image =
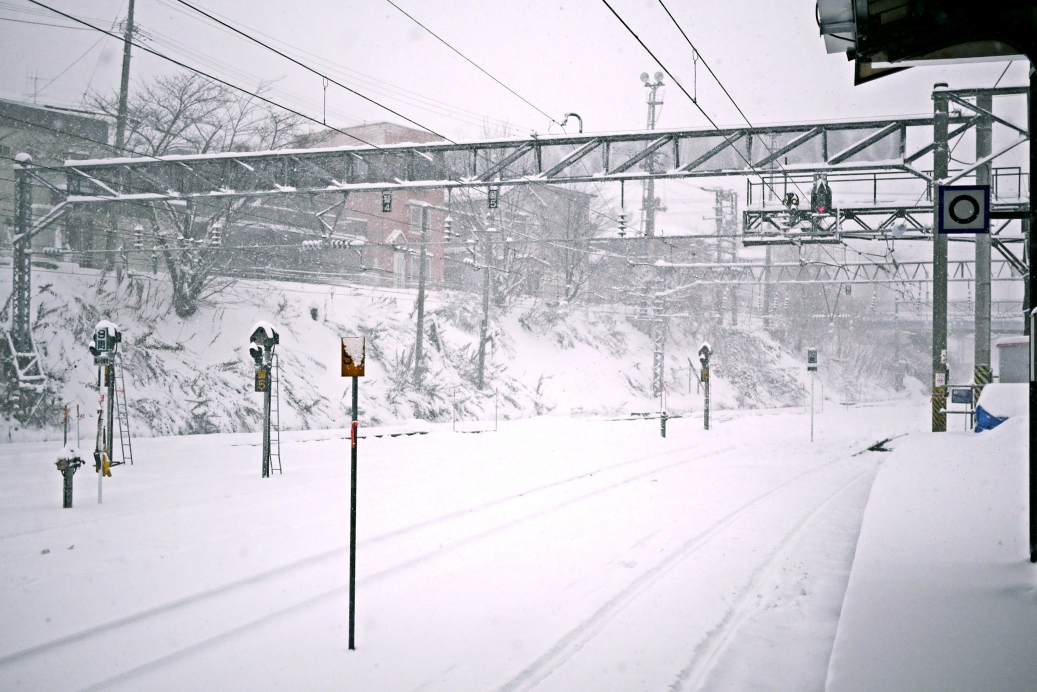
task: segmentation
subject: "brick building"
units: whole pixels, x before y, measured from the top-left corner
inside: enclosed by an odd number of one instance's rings
[[[429,254],[426,266],[428,280],[433,285],[442,284],[444,277],[444,231],[447,214],[447,191],[442,189],[394,191],[392,198],[392,211],[382,212],[382,196],[380,192],[351,192],[335,227],[334,236],[361,239],[367,243],[360,253],[364,271],[378,278],[378,283],[399,287],[414,285],[418,274],[418,246],[420,242],[423,209],[427,209]],[[323,133],[309,142],[310,147],[317,148],[362,145],[414,144],[444,141],[437,136],[427,132],[391,123],[384,122],[346,128],[341,132]],[[344,249],[325,252],[351,253],[358,254],[356,250]]]

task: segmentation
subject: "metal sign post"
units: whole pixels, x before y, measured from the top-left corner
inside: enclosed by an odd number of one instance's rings
[[[352,377],[352,418],[350,430],[351,448],[350,534],[349,603],[348,646],[349,650],[355,650],[355,594],[357,477],[358,399],[358,378],[365,375],[366,346],[365,337],[341,337],[341,369],[342,377]]]
[[[712,352],[708,343],[704,343],[699,351],[701,367],[701,378],[704,389],[704,429],[709,431],[710,417],[710,393],[709,362]]]
[[[810,441],[814,442],[814,412],[815,406],[814,397],[816,372],[818,368],[818,352],[816,348],[808,348],[807,355],[808,370],[811,374],[811,387],[810,418],[811,424]]]

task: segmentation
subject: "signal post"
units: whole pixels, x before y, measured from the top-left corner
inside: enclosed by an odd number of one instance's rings
[[[699,351],[701,367],[701,378],[704,388],[704,429],[709,431],[710,423],[710,392],[709,361],[713,351],[708,343],[704,343]]]
[[[272,383],[271,379],[274,351],[275,347],[279,344],[279,335],[271,324],[265,322],[259,322],[253,328],[250,338],[250,354],[253,358],[256,365],[255,384],[255,391],[264,393],[264,410],[262,452],[262,478],[270,477],[271,469],[271,431]]]

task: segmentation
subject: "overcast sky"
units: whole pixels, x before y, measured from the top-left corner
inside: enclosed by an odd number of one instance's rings
[[[340,80],[449,137],[480,137],[484,117],[511,123],[520,133],[553,129],[549,119],[492,81],[383,0],[344,1],[326,0],[189,0],[239,26],[277,40],[278,45],[315,64],[317,56]],[[600,0],[524,1],[396,0],[397,4],[528,101],[559,121],[570,110],[582,114],[588,131],[641,129],[645,126],[644,91],[637,75],[659,68]],[[757,123],[930,112],[932,83],[946,80],[953,86],[992,86],[1006,63],[915,69],[859,87],[852,86],[852,66],[843,56],[826,54],[814,18],[814,3],[808,0],[790,2],[670,0],[667,5],[750,120]],[[277,80],[274,99],[323,120],[322,80],[211,23],[173,0],[136,0],[136,18],[149,46],[250,89],[264,81]],[[115,90],[119,79],[121,45],[94,32],[0,20],[5,68],[0,74],[0,95],[30,101],[35,85],[39,102],[77,105],[86,89]],[[690,92],[694,85],[693,52],[656,0],[610,0],[611,4]],[[328,89],[328,122],[337,125],[396,118],[331,84]],[[126,0],[44,0],[47,5],[109,26],[126,12]],[[697,91],[700,105],[720,124],[738,124],[740,117],[699,63]],[[659,127],[681,127],[707,124],[688,99],[671,83]],[[1,18],[67,25],[71,23],[23,0],[4,0],[0,5]],[[172,69],[162,60],[139,52],[132,63],[134,80]],[[1022,84],[1026,77],[1026,64],[1014,63],[1001,84]],[[80,62],[48,85],[77,58]]]
[[[526,0],[393,0],[402,8],[534,106],[527,105],[412,22],[386,0],[188,0],[296,56],[431,129],[452,138],[477,138],[509,124],[516,134],[559,131],[540,110],[559,121],[567,111],[581,114],[587,131],[637,130],[646,127],[645,91],[638,74],[660,68],[600,0],[533,2]],[[954,87],[993,86],[1008,63],[917,68],[854,88],[851,64],[842,55],[827,55],[815,21],[814,1],[664,0],[709,65],[753,124],[932,112],[931,85],[942,80]],[[400,119],[330,84],[325,115],[323,80],[201,17],[174,0],[136,0],[136,19],[147,46],[248,89],[273,80],[272,99],[335,126]],[[0,39],[5,69],[0,70],[0,97],[26,101],[36,95],[37,102],[76,107],[87,90],[112,91],[118,87],[122,47],[118,41],[91,31],[38,25],[73,23],[23,0],[0,0]],[[741,117],[700,63],[696,85],[693,52],[656,0],[608,0],[687,90],[697,92],[699,105],[720,125],[741,125]],[[42,0],[46,4],[109,28],[125,15],[128,0]],[[691,101],[671,82],[658,127],[670,128],[708,125]],[[138,80],[175,69],[164,60],[136,51],[131,79]],[[1027,64],[1019,60],[1002,76],[1001,85],[1025,84]]]

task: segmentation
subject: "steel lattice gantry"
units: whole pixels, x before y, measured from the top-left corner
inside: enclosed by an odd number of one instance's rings
[[[552,135],[459,143],[435,143],[345,147],[261,152],[66,161],[69,202],[145,201],[359,191],[581,183],[631,180],[756,175],[778,163],[790,175],[824,172],[830,176],[862,172],[907,172],[925,179],[929,176],[913,167],[913,162],[931,151],[931,145],[910,153],[905,150],[909,128],[932,129],[932,117],[914,117],[719,129],[708,128],[611,134]],[[967,129],[976,119],[961,114],[952,118],[953,125]]]
[[[448,142],[167,156],[66,161],[62,169],[66,185],[47,185],[66,198],[34,224],[27,216],[15,231],[13,242],[27,252],[33,237],[75,206],[130,202],[145,203],[246,197],[337,194],[352,192],[567,184],[726,177],[770,179],[772,191],[776,178],[806,181],[815,173],[825,173],[831,180],[848,180],[860,175],[911,177],[928,185],[946,184],[972,173],[981,161],[941,181],[918,167],[918,161],[934,152],[934,117],[905,117],[747,127],[642,131],[610,134],[550,135],[456,143]],[[782,209],[748,209],[743,218],[743,242],[825,242],[842,237],[887,238],[901,232],[915,239],[931,239],[921,206],[893,206],[839,210],[839,214],[811,223],[810,233],[796,233],[777,216]],[[945,115],[950,139],[961,135],[985,118],[1014,131],[1016,136],[985,159],[988,163],[1027,140],[1028,132],[966,101],[971,91],[948,91],[948,98],[963,109]],[[17,264],[13,299],[21,306],[28,306],[28,264]],[[31,345],[31,333],[24,319],[17,319],[8,337]],[[1029,92],[1024,88],[986,90],[995,95],[1022,95]],[[1015,200],[1004,208],[1012,213],[1029,207],[1024,200]],[[909,136],[912,142],[931,142],[908,151]],[[44,182],[41,168],[30,173]]]

